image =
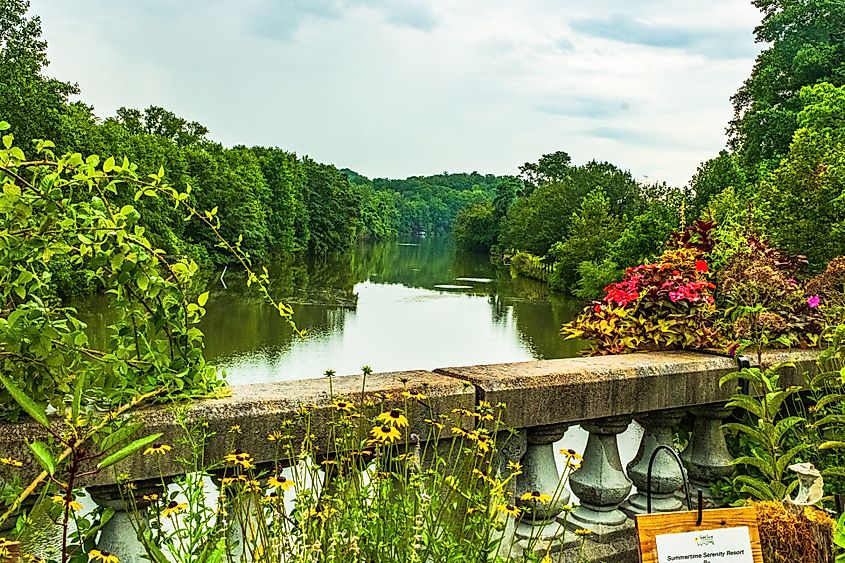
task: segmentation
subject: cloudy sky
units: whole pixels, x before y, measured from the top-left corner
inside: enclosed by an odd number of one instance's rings
[[[210,127],[211,137],[226,144],[275,145],[374,177],[398,177],[454,171],[516,173],[520,164],[556,150],[567,150],[578,164],[594,158],[613,162],[639,177],[684,185],[699,163],[725,146],[725,127],[732,113],[729,99],[749,73],[759,49],[751,34],[761,15],[744,0],[180,0],[31,0],[32,13],[40,14],[51,61],[48,74],[80,83],[83,98],[101,116],[112,115],[117,107],[159,105]]]

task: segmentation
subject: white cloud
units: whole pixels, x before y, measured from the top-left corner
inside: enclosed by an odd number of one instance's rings
[[[294,0],[128,1],[32,0],[32,10],[41,16],[51,59],[50,74],[80,83],[83,98],[105,116],[120,106],[161,105],[210,127],[213,137],[225,143],[277,145],[372,176],[400,177],[451,170],[515,173],[519,164],[557,150],[567,150],[578,163],[594,158],[614,162],[640,177],[685,184],[699,162],[716,154],[725,142],[724,129],[732,114],[729,98],[749,73],[757,50],[751,34],[760,17],[751,5],[730,0],[685,2],[681,11],[676,2],[607,0],[588,3],[556,0],[506,1]]]

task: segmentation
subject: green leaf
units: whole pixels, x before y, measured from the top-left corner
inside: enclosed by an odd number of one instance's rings
[[[2,137],[2,142],[4,146],[5,149],[9,149],[12,145],[13,141],[14,138],[12,134],[7,134]]]
[[[42,426],[49,429],[49,423],[45,411],[38,405],[22,390],[4,375],[0,374],[0,381],[6,388],[9,393],[27,414]]]
[[[156,433],[136,440],[112,454],[108,456],[97,465],[97,469],[103,469],[111,466],[119,462],[129,456],[139,451],[145,447],[153,443],[164,434],[161,433]]]
[[[200,294],[197,301],[200,306],[205,306],[209,296],[209,292],[207,291],[201,294]]]
[[[56,468],[55,461],[47,445],[41,442],[32,442],[27,444],[38,462],[47,473],[51,476],[55,474]]]
[[[144,423],[139,422],[127,423],[121,426],[107,436],[100,442],[99,446],[102,452],[107,452],[114,447],[124,442],[144,427]]]
[[[115,164],[115,160],[112,156],[106,159],[106,160],[103,164],[103,171],[107,173],[111,172],[114,168]]]
[[[8,130],[11,126],[8,122],[4,121],[0,121],[0,131]]]
[[[79,415],[83,393],[87,383],[87,373],[83,370],[77,377],[74,389],[74,393],[72,405],[72,415],[75,420]]]

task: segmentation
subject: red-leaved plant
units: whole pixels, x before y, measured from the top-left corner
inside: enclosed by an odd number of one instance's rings
[[[642,265],[626,270],[623,279],[606,287],[604,297],[585,308],[575,320],[563,326],[561,333],[568,339],[585,339],[591,343],[591,353],[596,355],[615,354],[643,350],[701,349],[720,345],[720,339],[713,327],[716,317],[713,292],[715,286],[708,278],[710,273],[704,254],[712,248],[711,232],[715,224],[698,220],[686,230],[673,236],[669,249],[662,254],[656,262]]]

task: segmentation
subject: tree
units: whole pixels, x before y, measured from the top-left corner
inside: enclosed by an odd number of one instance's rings
[[[530,194],[532,191],[541,185],[565,180],[571,167],[571,158],[569,154],[563,151],[556,152],[542,155],[537,163],[524,163],[519,169],[524,182],[526,195]]]
[[[729,187],[733,187],[740,193],[745,192],[747,187],[746,173],[735,155],[723,149],[719,155],[701,164],[690,181],[690,187],[694,194],[688,210],[691,217],[696,217],[712,197]]]
[[[61,139],[62,118],[69,95],[78,93],[78,87],[74,84],[67,83],[44,76],[43,71],[49,63],[46,54],[46,42],[41,39],[41,26],[39,17],[25,17],[30,3],[26,0],[0,0],[0,117],[11,124],[18,143],[25,150],[30,149],[31,141],[37,138]]]
[[[456,243],[462,248],[475,251],[486,252],[495,244],[498,236],[498,228],[493,203],[486,201],[469,206],[461,211],[456,217],[454,230]]]
[[[797,115],[803,105],[798,95],[803,86],[826,82],[841,86],[845,80],[845,6],[841,0],[753,0],[753,4],[764,13],[763,21],[755,30],[756,42],[771,44],[758,56],[751,75],[732,98],[735,116],[729,127],[730,145],[739,155],[744,165],[753,173],[760,165],[771,168],[788,151],[793,133],[798,126]]]
[[[133,135],[147,134],[156,135],[173,141],[180,146],[184,146],[204,141],[208,131],[206,127],[195,121],[190,122],[170,111],[158,106],[150,106],[142,112],[136,109],[121,107],[116,112],[116,117],[112,118],[127,129]]]
[[[797,117],[799,128],[795,133],[787,155],[769,177],[761,183],[759,195],[760,212],[766,223],[766,230],[773,243],[794,253],[807,255],[812,267],[820,270],[828,260],[845,253],[845,88],[824,83],[802,89],[800,97],[804,107]]]
[[[606,256],[610,246],[622,230],[622,222],[611,213],[609,200],[602,189],[598,188],[587,195],[581,202],[578,210],[571,215],[566,238],[552,246],[550,253],[555,259],[555,270],[549,281],[552,286],[562,290],[572,291],[578,280],[578,266],[583,262],[600,260]]]

